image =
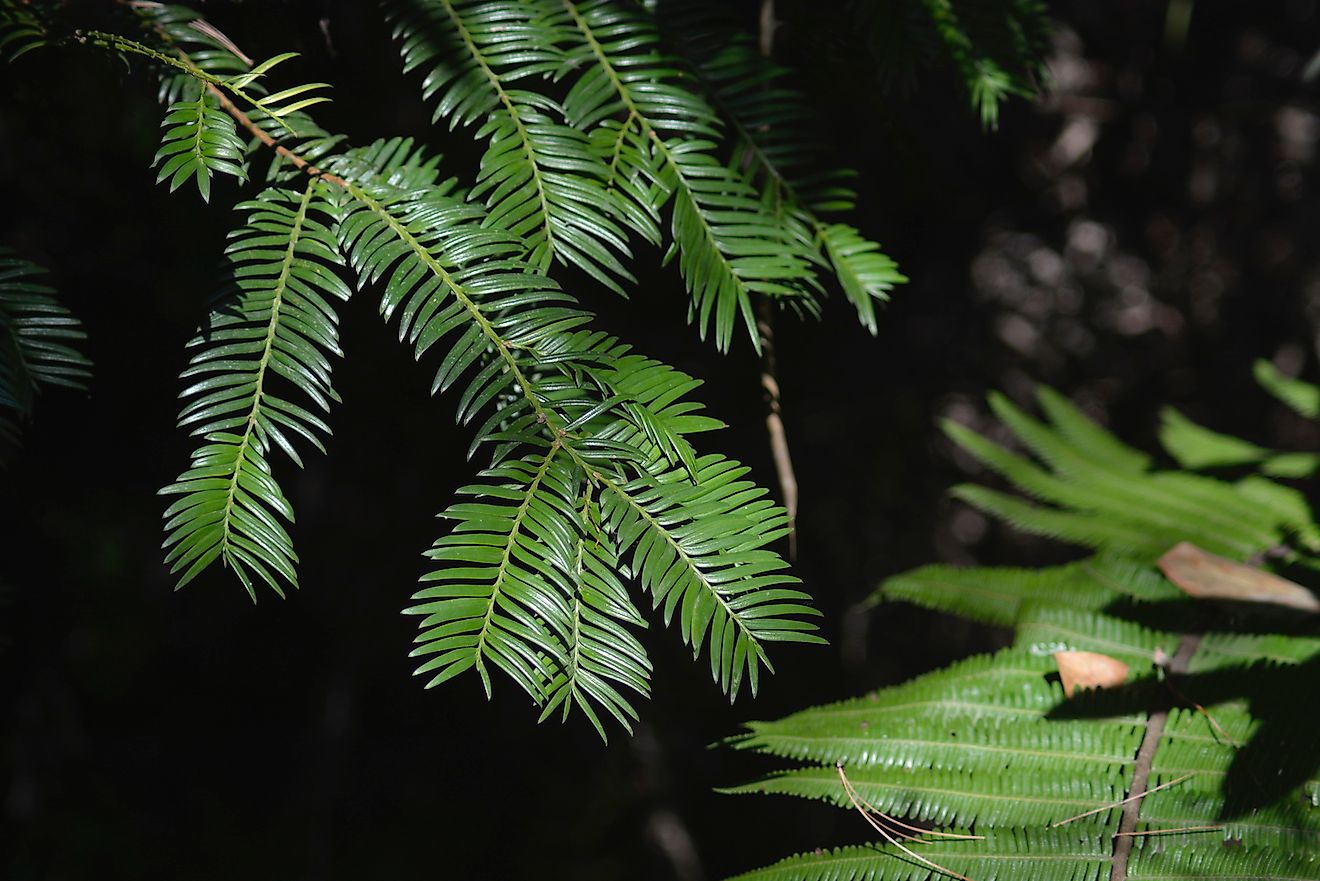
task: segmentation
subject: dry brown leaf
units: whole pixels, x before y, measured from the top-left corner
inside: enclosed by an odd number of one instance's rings
[[[1213,599],[1272,604],[1312,613],[1320,612],[1320,598],[1300,585],[1271,573],[1206,552],[1188,542],[1181,542],[1158,559],[1158,565],[1167,577],[1188,595],[1200,599]]]
[[[1120,685],[1126,681],[1130,669],[1126,663],[1102,654],[1082,651],[1060,651],[1053,654],[1066,695],[1070,699],[1078,688],[1104,688]]]

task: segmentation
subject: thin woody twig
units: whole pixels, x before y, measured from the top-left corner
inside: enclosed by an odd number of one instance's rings
[[[337,175],[323,170],[310,163],[305,159],[277,142],[274,137],[254,123],[223,91],[213,84],[207,83],[207,88],[217,99],[220,104],[238,123],[266,146],[271,148],[279,155],[285,158],[296,167],[310,176],[317,177],[347,189],[347,181]]]
[[[758,303],[758,318],[757,325],[762,354],[761,386],[765,396],[767,433],[777,477],[788,519],[788,558],[795,561],[797,546],[796,518],[798,507],[798,485],[782,417],[782,406],[776,365],[773,313],[769,299],[762,296]],[[775,11],[775,0],[761,0],[759,20],[759,46],[761,54],[768,59],[772,55],[775,31],[778,24]]]
[[[796,556],[796,518],[798,506],[798,485],[782,417],[782,409],[776,364],[772,309],[769,301],[763,298],[758,305],[759,318],[757,324],[761,340],[762,356],[761,386],[765,396],[766,409],[766,428],[776,472],[788,518],[789,559],[793,560]]]

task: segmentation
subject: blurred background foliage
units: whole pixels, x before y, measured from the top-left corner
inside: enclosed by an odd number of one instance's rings
[[[322,880],[389,876],[712,879],[763,863],[774,854],[857,838],[854,819],[819,805],[730,800],[709,790],[748,776],[758,759],[706,748],[739,725],[898,680],[1007,641],[1004,634],[907,607],[859,610],[879,578],[925,562],[1047,564],[1063,552],[997,526],[947,498],[946,489],[978,469],[934,430],[944,416],[996,434],[981,400],[994,387],[1024,401],[1038,381],[1058,387],[1121,436],[1152,450],[1159,406],[1171,403],[1202,424],[1284,450],[1316,448],[1315,428],[1254,391],[1249,365],[1257,356],[1314,380],[1320,343],[1320,202],[1315,194],[1320,13],[1314,0],[1261,3],[1068,0],[1052,4],[1045,97],[1003,105],[997,131],[984,132],[951,65],[935,63],[908,77],[903,55],[933,50],[894,41],[884,20],[839,42],[820,4],[781,0],[776,53],[813,97],[842,162],[861,169],[858,227],[881,242],[913,281],[898,290],[873,339],[837,301],[820,324],[779,322],[779,359],[787,428],[802,488],[798,569],[823,610],[831,648],[782,651],[759,700],[729,707],[676,640],[656,640],[656,691],[636,736],[603,746],[585,725],[541,725],[510,687],[487,705],[474,678],[428,693],[409,677],[412,623],[398,614],[412,590],[439,511],[466,476],[466,437],[361,297],[347,307],[332,454],[288,477],[302,559],[302,592],[256,606],[218,569],[177,595],[159,561],[159,489],[185,464],[188,440],[173,427],[183,349],[216,282],[216,256],[234,216],[154,187],[149,169],[161,116],[146,76],[87,59],[37,52],[0,71],[0,242],[53,269],[51,280],[86,326],[96,371],[89,395],[43,395],[23,451],[0,477],[1,867],[13,879],[278,877]],[[317,119],[360,143],[387,133],[429,136],[428,112],[405,79],[375,5],[339,0],[205,4],[203,9],[253,56],[300,50],[308,77],[335,83],[335,101]],[[772,484],[754,354],[743,344],[723,358],[690,331],[676,271],[655,269],[628,300],[584,293],[610,330],[703,379],[710,410],[731,424],[719,443]],[[477,148],[452,137],[441,145],[450,173],[469,174]],[[233,203],[237,189],[218,183],[212,205]],[[880,4],[899,17],[918,4]]]

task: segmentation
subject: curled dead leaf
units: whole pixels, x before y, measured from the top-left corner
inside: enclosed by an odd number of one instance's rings
[[[1072,698],[1077,689],[1102,688],[1117,686],[1125,682],[1130,669],[1126,663],[1102,654],[1082,651],[1061,651],[1053,653],[1066,696]]]
[[[1270,604],[1312,613],[1320,612],[1320,598],[1302,586],[1271,573],[1209,553],[1188,542],[1181,542],[1168,551],[1156,562],[1168,578],[1188,595],[1200,599],[1211,599]]]

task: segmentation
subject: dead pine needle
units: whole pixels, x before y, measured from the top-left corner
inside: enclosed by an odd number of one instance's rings
[[[890,825],[916,834],[900,834],[904,839],[916,842],[921,842],[920,835],[926,835],[940,838],[958,840],[984,840],[986,836],[976,835],[951,833],[919,827],[904,822],[880,810],[864,799],[844,773],[842,762],[837,762],[836,767],[839,771],[846,793],[868,811]]]
[[[1178,700],[1190,706],[1205,717],[1216,733],[1226,742],[1236,748],[1240,748],[1244,745],[1233,737],[1229,733],[1206,707],[1189,697],[1177,688],[1169,678],[1165,678],[1164,682],[1170,693]],[[1156,662],[1160,667],[1165,667],[1163,653],[1157,650],[1156,657]]]
[[[1089,816],[1121,806],[1135,800],[1140,799],[1149,794],[1174,785],[1195,776],[1193,772],[1166,782],[1157,786],[1129,796],[1124,799],[1108,804],[1099,807],[1053,823],[1047,828],[1055,828]]]
[[[1193,826],[1137,831],[1117,832],[1114,836],[1141,836],[1169,834],[1191,832],[1218,831],[1224,828],[1222,825],[1203,825],[1201,826]]]
[[[889,831],[864,807],[862,801],[846,775],[842,761],[835,764],[845,792],[856,810],[861,814],[871,827],[888,842],[907,855],[919,862],[960,881],[973,881],[973,879],[942,866],[918,854],[900,842],[896,836]],[[876,813],[891,821],[893,820],[877,810]],[[902,835],[910,840],[914,836]]]
[[[1193,701],[1192,704],[1197,711],[1204,715],[1211,725],[1226,742],[1235,747],[1240,748],[1244,745],[1241,742],[1231,736],[1227,731],[1204,706]]]

